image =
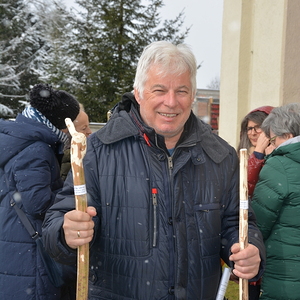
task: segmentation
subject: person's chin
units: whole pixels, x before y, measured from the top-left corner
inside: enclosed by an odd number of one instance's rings
[[[155,131],[157,131],[155,132],[166,137],[173,137],[179,134],[179,130],[176,129],[178,128],[170,127],[165,127],[161,128],[157,128]]]

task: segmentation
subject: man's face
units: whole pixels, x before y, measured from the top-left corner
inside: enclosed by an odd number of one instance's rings
[[[135,89],[135,96],[137,101],[140,105],[140,113],[143,120],[147,125],[155,129],[155,131],[165,137],[166,141],[171,139],[172,142],[176,144],[183,130],[184,125],[190,115],[193,101],[192,89],[190,79],[190,75],[188,71],[180,75],[169,74],[163,77],[161,75],[157,75],[159,70],[158,66],[152,66],[149,70],[148,75],[148,79],[145,84],[144,92],[140,97]]]

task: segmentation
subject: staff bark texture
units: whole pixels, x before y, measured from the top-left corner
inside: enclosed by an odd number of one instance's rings
[[[68,117],[65,122],[72,137],[71,144],[71,165],[72,169],[74,186],[74,190],[76,205],[76,209],[80,211],[86,212],[87,206],[87,197],[83,164],[83,159],[85,155],[86,151],[86,136],[82,133],[76,131],[73,122]],[[84,244],[86,245],[79,246],[77,250],[77,281],[76,300],[86,300],[88,297],[88,282],[89,260],[89,244]]]

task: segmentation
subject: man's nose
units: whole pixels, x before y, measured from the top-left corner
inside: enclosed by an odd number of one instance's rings
[[[175,92],[171,91],[169,91],[165,96],[164,104],[167,106],[172,107],[176,106],[177,105],[177,101]]]

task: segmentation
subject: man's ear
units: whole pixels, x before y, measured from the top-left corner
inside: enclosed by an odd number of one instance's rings
[[[135,87],[134,90],[134,95],[136,100],[139,105],[141,101],[139,93],[137,89]]]

